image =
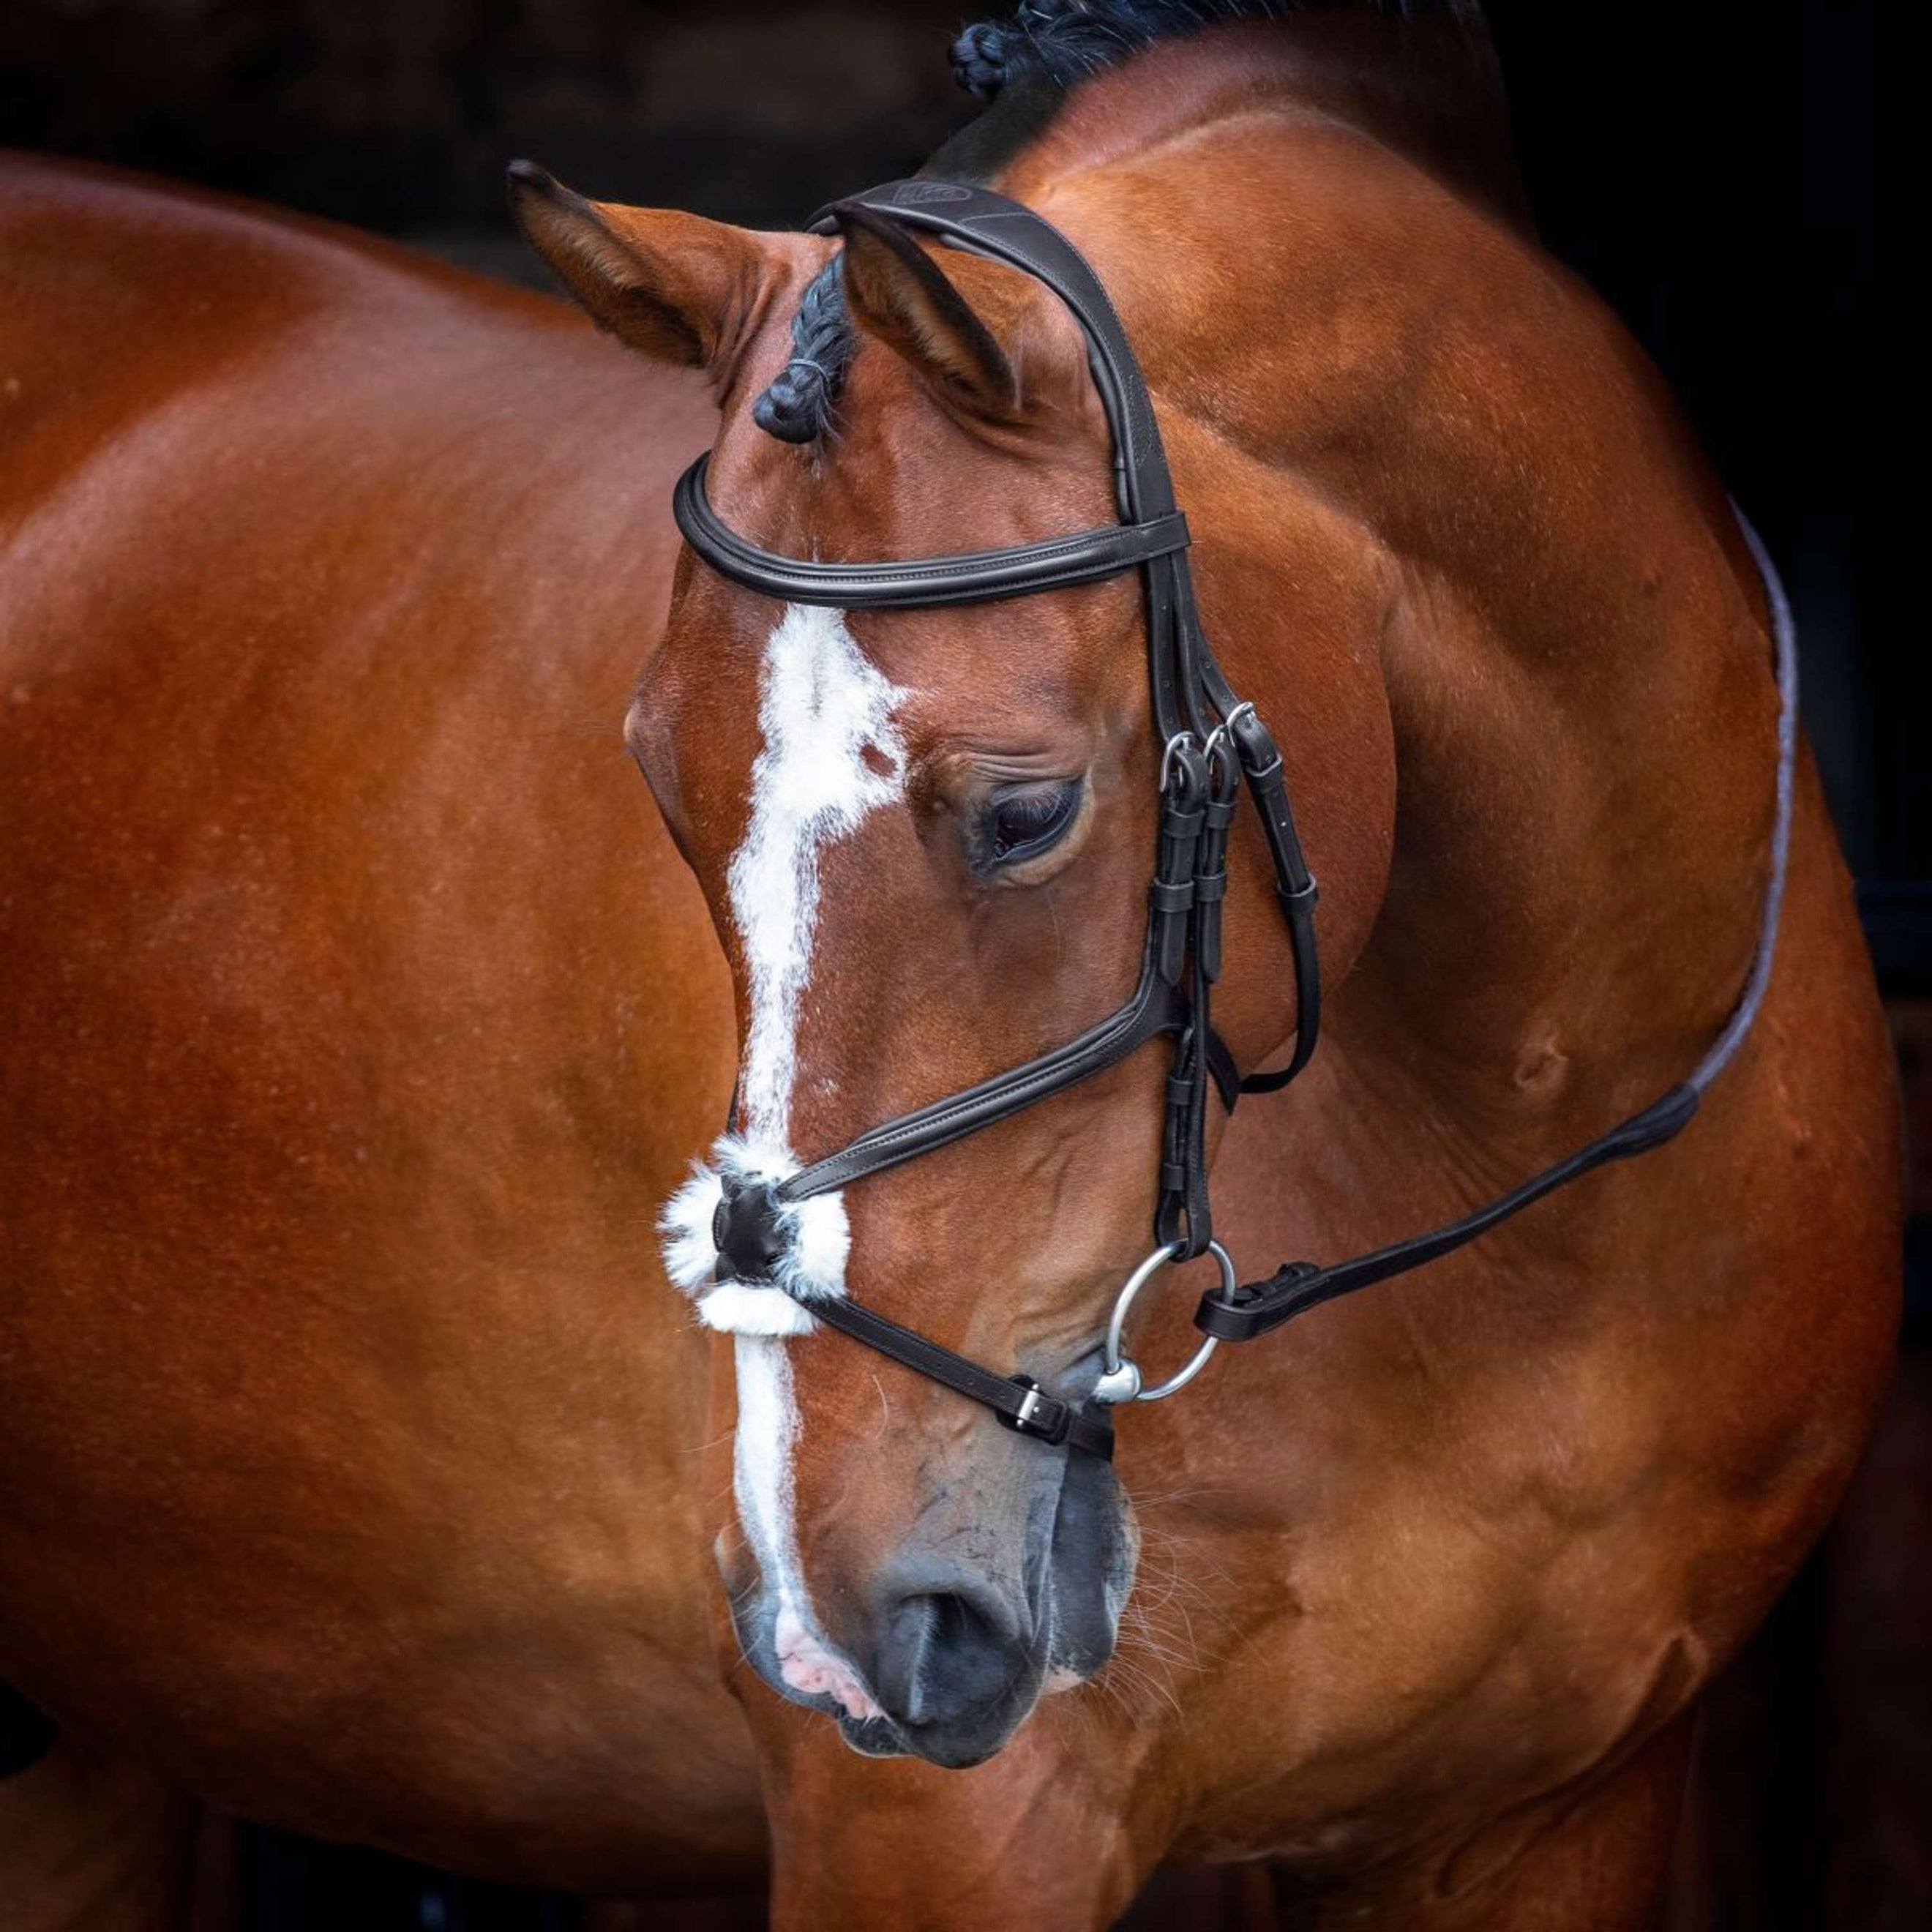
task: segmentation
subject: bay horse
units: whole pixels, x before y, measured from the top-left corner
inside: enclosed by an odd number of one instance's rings
[[[1183,1397],[1122,1412],[1114,1464],[1036,1441],[827,1325],[840,1293],[955,1351],[1064,1390],[1092,1372],[1114,1292],[1145,1252],[1166,1073],[1150,1052],[800,1215],[791,1248],[812,1294],[717,1278],[718,1168],[799,1162],[1073,1038],[1132,989],[1160,766],[1131,578],[957,610],[785,608],[677,550],[670,481],[706,442],[718,511],[771,550],[836,563],[1034,542],[1114,519],[1109,424],[1068,314],[1012,267],[868,227],[780,236],[580,198],[528,168],[512,184],[523,227],[616,347],[549,303],[235,206],[20,162],[0,208],[20,302],[5,324],[7,1250],[0,1308],[0,1670],[79,1736],[244,1812],[515,1876],[632,1889],[728,1884],[769,1860],[776,1924],[1106,1925],[1157,1861],[1272,1857],[1293,1923],[1626,1929],[1643,1922],[1668,1853],[1694,1705],[1816,1537],[1854,1462],[1890,1364],[1899,1234],[1894,1112],[1883,1027],[1814,772],[1799,766],[1778,950],[1757,1022],[1685,1131],[1431,1264],[1216,1357]],[[1215,648],[1275,731],[1314,874],[1327,1000],[1319,1051],[1288,1094],[1208,1118],[1216,1232],[1235,1253],[1348,1256],[1466,1213],[1681,1080],[1731,1011],[1750,968],[1772,853],[1778,710],[1766,602],[1738,524],[1652,370],[1527,230],[1480,27],[1470,12],[1042,5],[962,41],[962,65],[994,105],[926,173],[997,188],[1070,237],[1117,304],[1154,394]],[[1303,1016],[1258,831],[1232,842],[1217,1024],[1241,1072],[1288,1064]],[[1157,1289],[1132,1346],[1162,1371],[1190,1355],[1192,1270]],[[659,809],[640,806],[608,729],[642,659],[626,734]]]

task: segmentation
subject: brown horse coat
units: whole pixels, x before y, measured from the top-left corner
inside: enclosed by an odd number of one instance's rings
[[[705,1349],[658,1270],[653,1213],[723,1110],[730,1081],[729,989],[697,894],[624,753],[618,727],[668,589],[670,478],[711,430],[707,404],[680,377],[644,376],[565,310],[339,234],[221,202],[16,160],[0,207],[11,301],[3,331],[0,914],[5,1048],[0,1102],[0,1669],[68,1723],[163,1763],[224,1804],[461,1864],[586,1886],[754,1869],[764,1833],[743,1729],[711,1663],[697,1464],[706,1399]]]
[[[1156,1858],[1274,1854],[1288,1862],[1311,1922],[1623,1928],[1637,1922],[1674,1820],[1685,1714],[1823,1521],[1862,1439],[1888,1360],[1897,1235],[1893,1120],[1882,1034],[1844,878],[1808,767],[1802,776],[1790,892],[1772,997],[1750,1045],[1681,1142],[1545,1206],[1507,1234],[1240,1352],[1124,1428],[1119,1468],[1142,1541],[1120,1657],[978,1770],[854,1756],[824,1720],[728,1668],[756,1744],[717,1686],[726,1574],[755,1585],[733,1518],[724,1445],[734,1425],[730,1344],[705,1342],[662,1278],[650,1225],[730,1084],[730,980],[610,728],[670,600],[676,467],[713,432],[689,379],[653,374],[552,306],[208,201],[20,164],[9,174],[0,244],[28,281],[5,326],[0,1671],[76,1724],[254,1814],[575,1882],[676,1882],[742,1870],[760,1851],[760,1785],[783,1923],[1105,1923]],[[1232,674],[1278,722],[1342,981],[1316,1067],[1278,1108],[1244,1108],[1214,1168],[1224,1237],[1243,1255],[1329,1258],[1472,1205],[1678,1077],[1728,1009],[1749,952],[1770,818],[1772,692],[1748,559],[1689,440],[1615,323],[1475,192],[1454,190],[1279,42],[1226,31],[1138,60],[1077,94],[1002,178],[1060,222],[1120,302],[1163,414],[1205,607]],[[1064,1035],[1124,990],[1146,843],[1130,802],[1150,752],[1121,586],[971,624],[854,625],[862,647],[916,694],[920,836],[888,813],[826,872],[800,1133],[828,1144]],[[860,307],[848,429],[822,472],[742,420],[787,352],[792,303],[824,245],[727,235],[685,218],[612,215],[682,358],[726,376],[720,506],[785,548],[919,554],[1091,520],[1102,460],[1075,390],[1072,428],[989,441],[884,278]],[[1143,1242],[1150,1066],[853,1196],[854,1288],[941,1339],[998,1358],[1090,1331]],[[802,1562],[854,1646],[865,1581],[943,1492],[983,1498],[1035,1454],[840,1339],[795,1350],[806,1446],[795,1470]],[[712,582],[684,579],[647,686],[638,746],[730,938],[725,863],[759,746],[751,656],[771,614]],[[962,964],[958,889],[930,826],[971,807],[971,755],[958,749],[989,690],[1024,698],[1046,736],[1085,747],[1096,800],[1087,842],[1059,880],[975,913]],[[1290,1032],[1255,852],[1230,926],[1229,1036],[1247,1064]],[[969,301],[1054,382],[1052,323],[980,263],[947,264]],[[1141,1339],[1157,1364],[1187,1340],[1178,1286]]]

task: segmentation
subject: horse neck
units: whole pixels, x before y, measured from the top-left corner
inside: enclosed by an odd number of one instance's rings
[[[1438,103],[1406,125],[1386,94],[1372,125],[1348,116],[1345,64],[1310,64],[1292,37],[1264,67],[1246,34],[1162,50],[1108,77],[1012,172],[1054,219],[1060,207],[1120,302],[1168,419],[1184,502],[1213,501],[1217,472],[1234,471],[1273,502],[1267,522],[1318,514],[1359,536],[1378,576],[1380,676],[1396,774],[1386,890],[1327,964],[1352,970],[1330,1016],[1330,1042],[1343,1059],[1402,1070],[1382,1084],[1400,1108],[1425,1084],[1436,1112],[1480,1118],[1500,1168],[1648,1099],[1686,1071],[1734,998],[1754,946],[1772,800],[1774,706],[1755,581],[1726,506],[1658,380],[1606,310],[1539,250],[1474,166],[1441,172],[1420,163],[1450,122]],[[1236,682],[1289,730],[1310,712],[1306,653],[1278,623],[1262,658],[1242,657]],[[1317,870],[1339,825],[1372,803],[1344,794],[1304,802]],[[1127,134],[1139,110],[1149,138]]]

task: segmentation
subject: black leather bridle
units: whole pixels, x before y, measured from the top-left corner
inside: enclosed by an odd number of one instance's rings
[[[788,1209],[929,1153],[1101,1072],[1157,1036],[1172,1036],[1154,1224],[1156,1246],[1116,1304],[1100,1384],[1085,1402],[1052,1396],[1024,1376],[1005,1376],[943,1347],[845,1296],[794,1294],[813,1316],[988,1408],[1022,1435],[1111,1456],[1112,1406],[1168,1395],[1192,1377],[1217,1342],[1250,1340],[1317,1306],[1438,1258],[1598,1166],[1655,1148],[1679,1132],[1750,1029],[1768,982],[1785,878],[1796,730],[1795,638],[1783,591],[1754,532],[1742,527],[1766,581],[1775,634],[1780,716],[1772,863],[1754,962],[1732,1017],[1691,1076],[1581,1149],[1468,1216],[1392,1246],[1330,1266],[1290,1262],[1265,1280],[1241,1286],[1213,1233],[1204,1141],[1210,1082],[1231,1111],[1240,1094],[1280,1090],[1306,1066],[1316,1046],[1321,1009],[1313,881],[1304,860],[1274,738],[1228,683],[1203,637],[1186,555],[1187,541],[1144,380],[1105,288],[1064,236],[1024,206],[985,188],[921,178],[886,184],[821,212],[809,226],[830,232],[845,211],[860,208],[1031,274],[1064,302],[1082,328],[1113,440],[1119,524],[1021,546],[897,562],[841,565],[795,559],[758,548],[726,526],[709,503],[702,457],[678,481],[673,507],[681,532],[705,563],[733,581],[775,599],[850,610],[925,608],[1038,594],[1140,570],[1144,583],[1151,706],[1162,752],[1159,832],[1140,979],[1126,1005],[1072,1041],[1022,1065],[878,1126],[780,1180],[726,1178],[712,1228],[718,1280],[781,1286]],[[1220,974],[1226,848],[1244,786],[1258,812],[1292,948],[1300,1018],[1290,1063],[1277,1072],[1241,1078],[1211,1024],[1211,991]],[[1209,1340],[1183,1375],[1152,1390],[1119,1352],[1120,1326],[1134,1293],[1158,1264],[1213,1252],[1222,1274],[1194,1318]]]

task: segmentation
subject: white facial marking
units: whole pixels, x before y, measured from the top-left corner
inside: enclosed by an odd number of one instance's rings
[[[842,1294],[850,1237],[842,1201],[836,1192],[794,1204],[784,1212],[789,1239],[778,1265],[784,1288],[714,1283],[711,1227],[723,1175],[781,1180],[801,1165],[789,1142],[790,1112],[796,1077],[796,1032],[801,999],[809,982],[819,903],[820,854],[826,845],[853,832],[870,812],[903,796],[904,748],[892,714],[904,694],[863,657],[838,610],[790,604],[767,640],[759,709],[763,746],[752,766],[751,809],[745,838],[728,868],[728,891],[750,980],[751,1018],[741,1067],[738,1108],[742,1133],[722,1138],[712,1148],[712,1168],[698,1168],[661,1216],[666,1264],[673,1280],[697,1298],[701,1320],[724,1333],[808,1334],[814,1324],[799,1301]]]
[[[851,834],[869,812],[903,795],[904,748],[891,715],[900,693],[861,655],[839,611],[790,605],[768,641],[760,716],[765,744],[753,767],[752,814],[746,837],[728,871],[728,892],[749,970],[752,1016],[742,1071],[740,1106],[748,1138],[781,1148],[788,1146],[799,1002],[808,981],[819,901],[819,855],[825,844]]]
[[[882,1715],[856,1670],[818,1636],[804,1583],[794,1528],[793,1456],[800,1423],[793,1391],[792,1364],[781,1340],[741,1334],[734,1342],[739,1416],[734,1448],[734,1490],[740,1517],[767,1586],[776,1598],[772,1641],[784,1682],[804,1695],[832,1696],[852,1716],[860,1718]]]
[[[791,604],[768,638],[759,712],[764,746],[753,766],[750,821],[728,872],[728,896],[748,973],[751,1018],[741,1067],[738,1108],[743,1133],[724,1136],[667,1207],[661,1220],[668,1272],[694,1297],[706,1324],[734,1336],[739,1417],[734,1448],[734,1492],[740,1520],[776,1605],[772,1640],[784,1682],[802,1694],[830,1696],[854,1718],[880,1715],[858,1671],[818,1634],[796,1544],[793,1460],[800,1424],[784,1339],[815,1326],[801,1301],[842,1294],[850,1234],[839,1195],[818,1196],[784,1210],[789,1238],[779,1264],[786,1287],[715,1282],[712,1226],[724,1176],[782,1179],[800,1166],[789,1137],[800,1000],[809,982],[819,903],[819,861],[824,847],[854,832],[868,814],[903,796],[904,749],[892,714],[903,695],[863,657],[839,611]]]

